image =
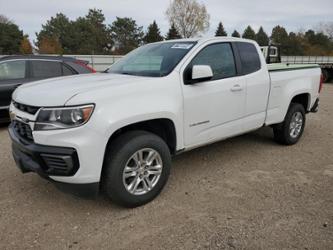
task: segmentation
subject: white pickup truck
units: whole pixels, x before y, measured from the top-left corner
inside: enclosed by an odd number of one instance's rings
[[[104,73],[89,75],[80,75],[39,81],[21,86],[14,92],[10,109],[12,122],[8,130],[12,140],[13,156],[19,168],[24,172],[35,172],[52,181],[62,189],[81,195],[96,195],[101,189],[115,202],[123,206],[132,207],[147,203],[158,195],[167,181],[170,171],[172,155],[266,126],[271,126],[274,131],[274,137],[277,142],[288,145],[296,143],[302,135],[305,126],[306,112],[317,112],[321,87],[321,72],[318,65],[289,66],[280,64],[267,66],[264,57],[256,43],[249,40],[233,38],[213,38],[209,39],[196,39],[174,40],[145,45],[135,50],[113,65]]]

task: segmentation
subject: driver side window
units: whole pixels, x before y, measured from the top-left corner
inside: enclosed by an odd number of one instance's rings
[[[208,46],[201,50],[191,62],[190,67],[192,67],[195,65],[208,65],[212,68],[213,74],[213,78],[210,80],[215,80],[232,77],[237,75],[233,52],[230,43],[221,43],[217,44],[213,44]]]

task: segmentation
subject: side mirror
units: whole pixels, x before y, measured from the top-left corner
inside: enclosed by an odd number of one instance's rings
[[[192,78],[193,82],[200,82],[210,80],[213,76],[213,72],[210,66],[208,65],[194,65],[192,68]]]

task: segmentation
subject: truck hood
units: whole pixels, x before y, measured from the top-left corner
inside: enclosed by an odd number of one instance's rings
[[[13,95],[13,100],[20,103],[40,107],[63,106],[73,97],[79,94],[99,89],[108,88],[111,86],[122,85],[136,82],[140,80],[147,80],[152,78],[146,77],[104,73],[97,73],[95,74],[87,74],[56,78],[49,79],[25,84],[16,89]]]

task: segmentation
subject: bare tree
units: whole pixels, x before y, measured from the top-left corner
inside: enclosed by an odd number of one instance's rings
[[[182,37],[187,38],[196,36],[208,30],[209,26],[209,21],[210,17],[204,4],[200,4],[195,0],[174,0],[170,5],[166,11],[166,15],[170,23],[170,25],[174,24],[176,28],[179,32]]]
[[[327,35],[331,39],[333,39],[333,22],[329,22],[323,23],[324,22],[320,23],[315,27],[317,28],[315,28],[317,32],[321,32]]]
[[[11,23],[10,19],[9,19],[5,16],[4,15],[0,15],[0,23],[7,24]]]

